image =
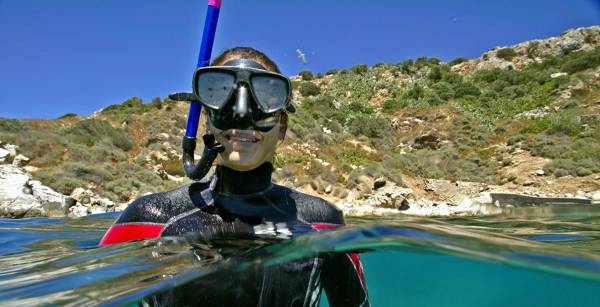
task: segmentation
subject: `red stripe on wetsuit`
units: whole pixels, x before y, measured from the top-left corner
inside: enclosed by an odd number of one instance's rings
[[[360,261],[358,253],[349,253],[345,255],[347,255],[351,261],[359,277],[361,283],[364,289],[366,289],[366,282],[364,277],[364,273],[361,261]],[[317,223],[315,224],[311,224],[311,228],[315,229],[316,230],[323,230],[335,228],[343,226],[344,225],[337,224],[321,223]]]
[[[106,245],[126,242],[129,241],[144,239],[157,238],[166,225],[162,224],[140,223],[126,223],[111,226],[100,241],[99,245]]]

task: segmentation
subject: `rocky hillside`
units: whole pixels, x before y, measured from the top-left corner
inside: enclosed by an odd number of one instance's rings
[[[332,70],[320,75],[306,70],[293,78],[295,103],[299,112],[292,115],[287,138],[274,159],[276,181],[336,202],[348,212],[358,214],[384,212],[370,208],[381,207],[417,214],[447,214],[478,211],[462,201],[490,191],[507,191],[546,196],[572,196],[595,198],[600,185],[600,26],[570,30],[557,37],[526,42],[514,46],[494,48],[476,59],[456,59],[446,64],[435,58],[420,58],[394,64],[358,65],[346,70]],[[136,97],[119,104],[109,106],[89,116],[70,114],[51,120],[0,119],[0,146],[17,145],[20,153],[30,160],[17,162],[19,170],[62,194],[81,197],[82,189],[98,198],[106,198],[118,204],[124,204],[144,193],[160,191],[184,184],[187,180],[182,175],[180,141],[185,129],[187,109],[186,103],[157,98],[146,104]]]

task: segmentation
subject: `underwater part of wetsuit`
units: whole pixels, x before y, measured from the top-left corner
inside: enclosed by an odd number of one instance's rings
[[[100,245],[104,245],[140,239],[191,234],[207,239],[229,238],[255,236],[270,230],[279,238],[291,237],[315,231],[341,226],[344,222],[342,213],[325,200],[298,192],[271,182],[272,164],[266,163],[253,170],[242,173],[219,165],[210,182],[197,182],[171,191],[144,196],[131,203],[102,238]],[[357,254],[328,254],[272,267],[258,269],[247,274],[228,274],[223,271],[183,285],[172,292],[160,294],[149,301],[162,305],[181,304],[236,305],[277,306],[318,306],[321,289],[325,289],[331,306],[368,306],[367,293],[362,267]]]

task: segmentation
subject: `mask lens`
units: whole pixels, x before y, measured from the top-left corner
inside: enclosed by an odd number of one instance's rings
[[[226,72],[216,71],[204,71],[196,78],[196,84],[197,94],[200,100],[200,102],[211,108],[218,109],[224,106],[233,89],[235,82],[235,75]]]
[[[269,113],[283,108],[287,104],[289,95],[289,85],[287,80],[267,75],[256,75],[251,78],[251,86],[258,103],[263,111]]]

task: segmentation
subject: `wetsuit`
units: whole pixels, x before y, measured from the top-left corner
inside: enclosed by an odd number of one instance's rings
[[[99,244],[104,245],[138,239],[165,236],[179,236],[192,233],[207,238],[230,237],[262,234],[266,231],[273,231],[283,237],[291,237],[309,232],[340,226],[344,223],[343,216],[339,210],[323,199],[307,195],[282,186],[271,183],[272,164],[266,163],[253,170],[242,173],[219,165],[210,182],[197,182],[171,191],[144,196],[131,203],[104,236]],[[322,287],[326,292],[331,306],[368,306],[366,286],[361,265],[357,254],[328,254],[321,256],[265,268],[243,274],[233,275],[222,272],[211,277],[189,283],[171,294],[158,299],[159,304],[254,306],[318,306]]]

